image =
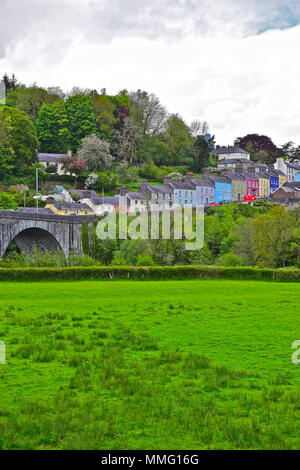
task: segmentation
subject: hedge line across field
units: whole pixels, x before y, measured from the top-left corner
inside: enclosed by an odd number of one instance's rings
[[[83,280],[117,280],[122,279],[145,280],[173,280],[196,279],[220,279],[243,280],[256,280],[286,282],[300,282],[300,269],[261,269],[250,267],[188,266],[148,267],[122,267],[98,266],[96,267],[40,268],[0,268],[0,281],[49,281],[66,280],[70,281]]]

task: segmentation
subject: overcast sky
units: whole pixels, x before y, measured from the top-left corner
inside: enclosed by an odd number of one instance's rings
[[[20,81],[27,84],[35,82],[43,86],[60,85],[64,90],[77,86],[99,89],[106,88],[108,93],[115,93],[124,88],[129,90],[144,89],[157,95],[170,112],[179,113],[188,124],[194,119],[207,120],[219,144],[232,144],[235,138],[253,132],[269,135],[277,145],[291,140],[300,145],[300,0],[0,0],[0,73],[15,73]]]

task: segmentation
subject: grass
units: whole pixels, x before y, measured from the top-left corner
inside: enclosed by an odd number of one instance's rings
[[[131,281],[99,282],[0,283],[0,339],[7,344],[7,365],[0,365],[0,448],[5,449],[300,449],[300,367],[292,364],[292,341],[299,339],[300,321],[298,312],[299,288],[297,284],[215,280],[135,282]]]

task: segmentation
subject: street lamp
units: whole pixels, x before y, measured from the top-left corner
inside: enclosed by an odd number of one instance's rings
[[[36,168],[36,209],[38,213],[38,171],[42,168]]]

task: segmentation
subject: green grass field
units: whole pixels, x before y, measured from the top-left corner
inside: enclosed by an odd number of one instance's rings
[[[131,281],[99,282],[0,283],[0,339],[6,343],[8,362],[0,367],[0,449],[290,449],[300,449],[300,366],[291,364],[292,342],[300,338],[299,285],[284,283],[198,280],[192,281],[135,282]]]

